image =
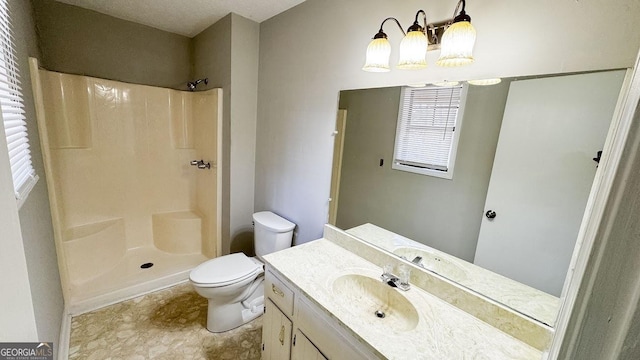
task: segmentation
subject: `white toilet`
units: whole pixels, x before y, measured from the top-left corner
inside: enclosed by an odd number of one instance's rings
[[[263,314],[264,304],[264,267],[262,262],[255,258],[250,258],[242,253],[234,253],[206,261],[192,270],[190,274],[190,280],[198,294],[208,299],[207,329],[212,332],[222,332],[230,330],[248,322]],[[264,255],[290,247],[295,224],[269,211],[264,211],[253,214],[254,228],[254,243],[256,255],[260,259]]]

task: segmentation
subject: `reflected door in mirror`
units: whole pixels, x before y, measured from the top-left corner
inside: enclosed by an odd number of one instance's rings
[[[593,155],[603,147],[614,111],[625,72],[612,71],[511,82],[486,199],[485,210],[491,209],[496,217],[483,216],[474,263],[478,265],[556,296],[560,296],[597,165],[592,159]]]

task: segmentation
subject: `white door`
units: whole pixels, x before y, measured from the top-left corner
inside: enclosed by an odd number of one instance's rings
[[[493,271],[556,296],[560,296],[597,165],[593,159],[603,147],[626,71],[615,71],[516,81],[511,83],[500,133],[484,211],[495,211],[495,219],[483,216],[474,263]]]

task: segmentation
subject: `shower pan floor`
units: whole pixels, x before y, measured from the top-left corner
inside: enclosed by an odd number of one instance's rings
[[[70,290],[70,304],[69,309],[72,314],[78,314],[117,302],[128,298],[176,284],[189,278],[189,271],[209,258],[199,253],[191,254],[172,254],[161,251],[152,246],[127,250],[123,258],[108,271],[90,280],[80,284],[72,284]],[[147,266],[141,267],[144,263]],[[149,267],[149,263],[154,264]]]

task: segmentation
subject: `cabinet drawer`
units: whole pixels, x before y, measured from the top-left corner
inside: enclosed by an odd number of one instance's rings
[[[270,271],[267,271],[265,278],[265,295],[273,301],[284,314],[290,317],[293,315],[294,294],[292,290],[288,287]]]

